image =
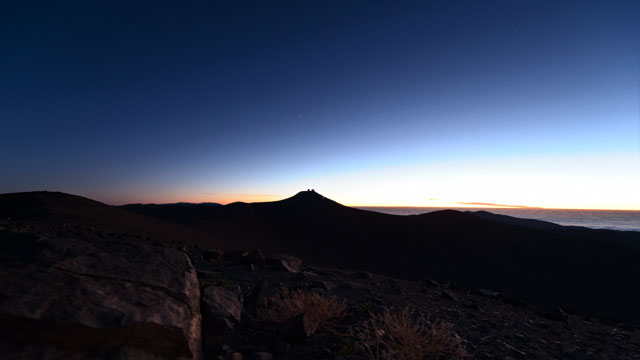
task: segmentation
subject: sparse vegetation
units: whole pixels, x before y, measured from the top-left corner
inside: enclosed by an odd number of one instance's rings
[[[369,299],[358,307],[359,311],[363,312],[364,314],[368,314],[372,313],[374,309],[374,305],[372,301]]]
[[[462,359],[468,356],[462,345],[462,340],[452,332],[451,325],[444,322],[430,323],[421,313],[414,317],[410,308],[406,306],[401,312],[391,312],[388,308],[381,314],[371,314],[366,341],[376,344],[373,348],[369,347],[365,351],[369,359],[395,359],[418,360],[427,358],[446,359]]]
[[[233,284],[233,280],[230,279],[224,275],[218,274],[217,274],[214,279],[214,285],[217,286],[223,286]]]
[[[347,360],[352,359],[356,354],[356,350],[351,342],[346,338],[340,334],[334,333],[334,338],[339,347],[336,354]]]
[[[320,294],[318,293],[298,290],[294,291],[289,291],[284,289],[281,294],[275,296],[265,301],[264,305],[259,311],[260,318],[276,322],[281,322],[301,314],[306,314],[318,323],[319,327],[326,327],[332,325],[337,321],[345,316],[346,304],[345,300],[340,300],[333,296]]]

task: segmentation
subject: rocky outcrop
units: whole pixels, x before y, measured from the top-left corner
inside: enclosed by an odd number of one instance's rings
[[[74,239],[59,239],[18,232],[1,231],[0,237],[0,338],[5,358],[80,358],[84,357],[129,359],[150,358],[172,358],[201,359],[201,335],[200,294],[196,273],[187,256],[181,251],[120,240]]]
[[[318,323],[312,319],[308,314],[301,314],[286,321],[281,327],[279,332],[283,339],[292,342],[304,342],[318,329]]]
[[[273,254],[269,259],[269,264],[275,269],[292,273],[297,273],[301,270],[302,262],[301,260],[293,256],[286,254],[283,253],[279,254]]]
[[[202,292],[202,309],[204,321],[204,331],[203,344],[207,353],[214,354],[221,352],[220,348],[232,334],[235,326],[239,322],[241,318],[243,306],[243,298],[239,288],[232,289],[228,289],[221,286],[212,286],[205,288]]]
[[[445,283],[400,280],[366,272],[304,264],[292,255],[275,255],[264,259],[259,250],[235,252],[196,247],[169,249],[146,239],[120,233],[101,233],[71,226],[62,226],[0,218],[0,358],[5,359],[248,359],[368,359],[377,346],[372,340],[372,319],[381,319],[387,310],[412,309],[412,320],[422,319],[424,326],[442,323],[451,327],[439,328],[448,339],[462,345],[474,359],[519,358],[546,359],[637,359],[640,352],[640,327],[590,318],[568,309],[528,305],[502,293],[487,289],[471,290]]]

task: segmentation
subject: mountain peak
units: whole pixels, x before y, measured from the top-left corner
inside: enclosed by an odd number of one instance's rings
[[[318,193],[313,189],[309,189],[307,190],[298,192],[297,194],[290,198],[293,199],[303,199],[307,200],[316,199],[326,199],[325,197]]]
[[[295,195],[289,198],[285,199],[280,202],[285,203],[302,205],[306,207],[309,206],[319,207],[317,206],[325,206],[329,205],[331,206],[340,205],[334,201],[318,193],[313,189],[308,189],[310,190],[300,191]]]

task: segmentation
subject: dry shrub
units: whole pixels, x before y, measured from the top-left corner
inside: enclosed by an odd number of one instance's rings
[[[345,316],[346,302],[329,295],[324,295],[313,292],[307,292],[298,290],[290,292],[285,289],[282,294],[277,295],[265,301],[264,307],[259,310],[260,317],[266,320],[277,322],[283,322],[295,316],[305,313],[321,327],[326,327],[332,325],[338,320]]]
[[[452,333],[451,324],[443,322],[430,323],[421,315],[412,318],[410,308],[406,307],[401,312],[393,313],[387,309],[380,315],[371,314],[370,326],[367,340],[375,342],[375,350],[367,349],[369,359],[397,359],[416,360],[428,358],[433,359],[461,359],[468,356],[462,345],[462,340]]]

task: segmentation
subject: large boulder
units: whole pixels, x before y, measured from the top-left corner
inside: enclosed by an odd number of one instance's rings
[[[301,343],[306,341],[317,329],[319,325],[317,321],[305,313],[291,318],[283,323],[280,328],[280,335],[285,341],[297,342]]]
[[[97,358],[142,359],[168,358],[201,359],[201,323],[199,286],[195,271],[186,255],[178,250],[113,239],[62,239],[11,231],[0,231],[0,347],[4,358]]]
[[[240,321],[242,315],[243,303],[243,297],[239,287],[231,288],[227,288],[220,286],[210,286],[205,288],[202,292],[203,334],[204,332],[203,343],[207,356],[221,353],[221,347],[232,334],[236,324]]]
[[[269,264],[275,269],[282,271],[293,273],[297,273],[301,271],[302,267],[302,261],[299,259],[291,255],[282,253],[271,254],[273,255],[269,259]]]

